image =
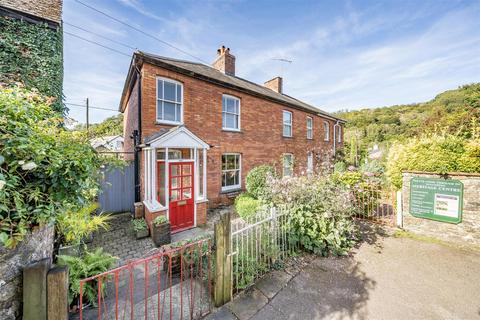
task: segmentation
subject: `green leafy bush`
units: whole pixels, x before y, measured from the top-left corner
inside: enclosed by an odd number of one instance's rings
[[[270,188],[266,194],[269,203],[277,207],[284,208],[289,216],[288,227],[288,234],[291,242],[298,245],[311,252],[321,255],[342,255],[347,253],[353,244],[354,225],[351,217],[356,212],[349,192],[337,183],[330,177],[312,175],[296,177],[288,179],[279,179],[269,182]]]
[[[58,119],[58,114],[50,108],[51,99],[47,99],[34,92],[18,88],[0,88],[0,243],[10,248],[16,245],[32,227],[54,221],[57,216],[64,214],[67,209],[77,205],[81,207],[93,201],[98,193],[98,176],[100,161],[84,136],[64,130],[62,117]]]
[[[62,54],[63,50],[63,37],[61,27],[55,30],[51,28],[45,23],[31,23],[27,21],[12,18],[4,16],[0,16],[0,41],[1,45],[0,56],[0,61],[5,62],[0,64],[0,83],[11,83],[20,82],[30,89],[36,88],[41,94],[55,98],[52,102],[52,108],[56,111],[63,114],[65,108],[62,102],[63,60]]]
[[[405,143],[396,142],[390,149],[387,160],[387,166],[386,175],[395,187],[401,188],[402,184],[402,171],[407,170],[412,170],[430,172],[445,174],[449,172],[457,172],[476,173],[480,172],[480,138],[477,137],[467,140],[458,135],[443,133],[435,133],[409,139]]]
[[[246,193],[244,193],[236,197],[235,202],[235,208],[240,217],[245,218],[246,218],[253,215],[257,213],[259,208],[260,208],[261,202],[253,197]]]
[[[80,296],[80,280],[107,271],[113,267],[117,259],[116,257],[104,252],[102,248],[97,248],[95,251],[91,252],[86,251],[83,257],[79,257],[63,255],[59,255],[57,263],[62,266],[68,266],[69,270],[69,303],[72,304],[72,302]],[[85,283],[82,290],[83,296],[86,300],[86,302],[91,302],[95,307],[97,303],[98,285],[96,279]],[[103,286],[102,290],[105,290],[105,286]]]
[[[168,216],[162,215],[160,216],[158,216],[153,220],[153,224],[156,226],[158,226],[165,223],[169,222],[168,218],[166,217]]]
[[[132,225],[135,232],[145,230],[147,229],[147,224],[145,220],[145,219],[141,218],[143,219],[133,219],[132,221]]]
[[[63,214],[62,214],[57,217],[57,230],[62,237],[65,244],[80,244],[83,239],[91,235],[95,231],[101,228],[107,230],[109,226],[108,225],[109,215],[95,215],[95,211],[99,208],[97,203],[92,203],[81,208],[73,207],[69,209]]]
[[[266,187],[267,179],[269,176],[276,177],[275,168],[272,166],[266,165],[262,165],[254,168],[250,170],[246,177],[246,188],[248,193],[256,199],[260,199]]]

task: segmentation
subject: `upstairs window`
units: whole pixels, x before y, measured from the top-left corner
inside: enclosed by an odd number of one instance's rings
[[[173,80],[162,78],[157,78],[157,122],[169,124],[181,124],[183,116],[183,88],[182,84]]]
[[[234,97],[226,95],[222,95],[222,129],[226,130],[235,131],[240,131],[240,100]]]
[[[292,137],[292,113],[288,111],[283,111],[283,136],[286,137]]]
[[[307,139],[313,139],[313,118],[311,117],[307,117],[307,124],[306,122],[307,128]]]
[[[291,154],[284,154],[283,157],[283,176],[291,176],[293,172],[293,155]]]
[[[330,127],[329,123],[326,121],[325,120],[323,124],[324,128],[324,139],[325,141],[329,141]]]
[[[235,189],[240,189],[241,187],[240,179],[241,175],[241,165],[240,160],[241,162],[240,154],[231,153],[227,154],[222,154],[222,191],[230,190]]]

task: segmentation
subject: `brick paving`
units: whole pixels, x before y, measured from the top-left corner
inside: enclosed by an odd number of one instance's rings
[[[92,250],[95,248],[102,247],[104,251],[113,255],[119,258],[118,265],[122,265],[131,260],[146,257],[155,253],[158,249],[153,242],[150,237],[137,240],[134,233],[131,222],[132,217],[130,212],[114,214],[109,222],[110,229],[106,231],[104,230],[99,231],[94,234],[93,242],[87,246]],[[201,227],[188,230],[172,235],[172,242],[196,238],[206,234],[213,234],[214,223],[219,219],[221,213],[234,210],[231,206],[208,210],[207,224]]]

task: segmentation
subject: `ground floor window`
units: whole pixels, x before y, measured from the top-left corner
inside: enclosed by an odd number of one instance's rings
[[[240,178],[241,176],[241,158],[240,154],[231,153],[227,154],[222,154],[222,190],[239,189],[241,186]]]
[[[293,155],[291,154],[284,154],[283,157],[283,176],[291,176],[293,172]]]
[[[313,171],[313,154],[312,152],[308,152],[307,155],[307,171],[308,173],[312,173]]]

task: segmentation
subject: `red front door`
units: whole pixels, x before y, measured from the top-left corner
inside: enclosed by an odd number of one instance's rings
[[[193,162],[177,162],[169,164],[169,214],[171,226],[171,231],[174,232],[190,228],[194,226],[194,195],[193,180],[194,174],[193,169],[194,167]]]

